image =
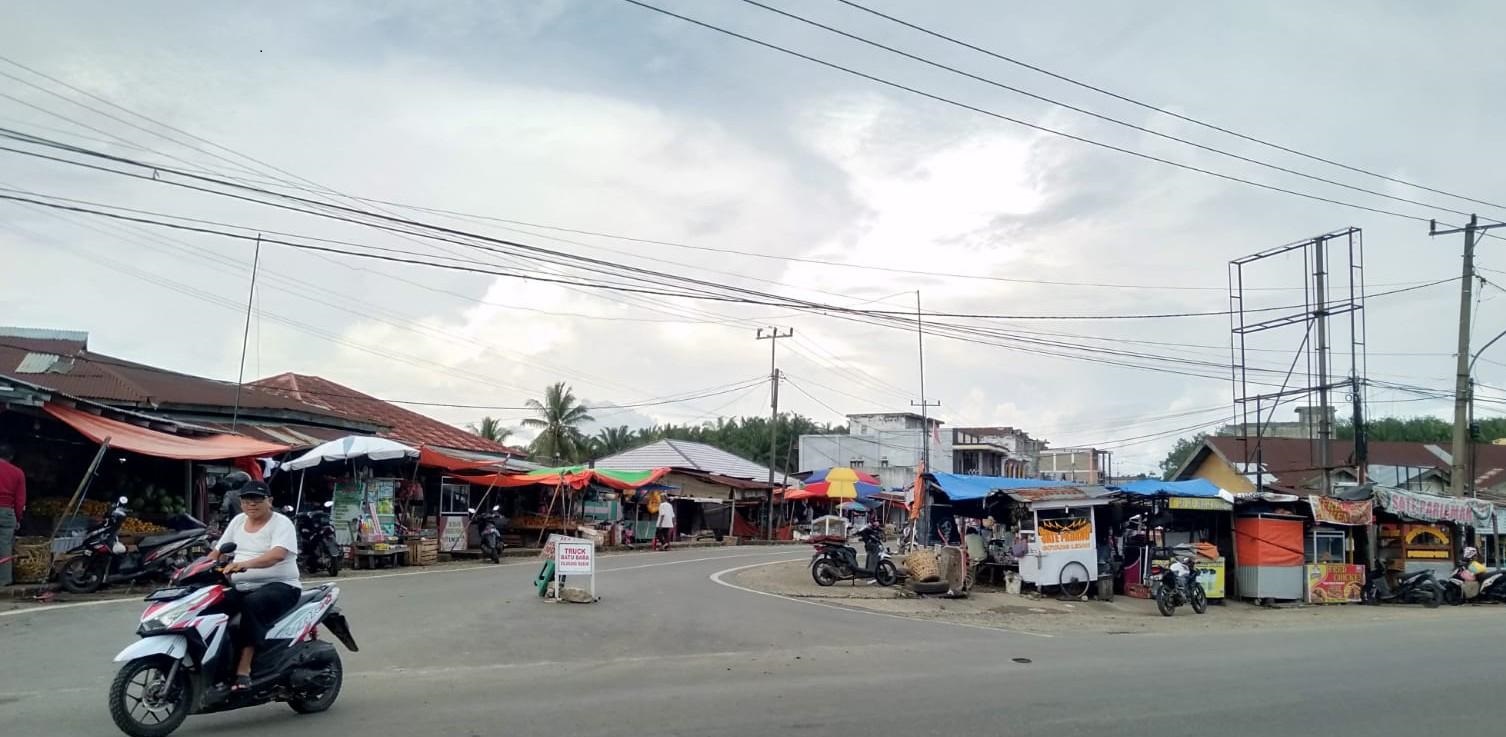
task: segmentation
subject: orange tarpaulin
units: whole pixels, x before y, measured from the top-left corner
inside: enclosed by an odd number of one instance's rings
[[[420,446],[419,466],[439,468],[456,473],[465,472],[490,472],[495,473],[501,465],[503,461],[497,460],[477,461],[458,458],[433,450],[426,446]]]
[[[1235,520],[1236,558],[1240,566],[1260,566],[1287,567],[1302,566],[1305,561],[1303,530],[1305,525],[1302,520],[1268,518],[1264,517],[1246,517]]]
[[[112,448],[129,451],[156,457],[186,460],[220,460],[254,456],[266,456],[279,454],[288,450],[289,446],[259,441],[237,435],[221,434],[198,437],[180,436],[101,417],[78,409],[48,403],[43,406],[45,411],[95,442],[103,442],[107,437]]]

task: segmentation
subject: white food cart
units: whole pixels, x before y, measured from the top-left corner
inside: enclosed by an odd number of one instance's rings
[[[1021,579],[1040,588],[1060,586],[1066,584],[1085,589],[1099,577],[1096,525],[1097,508],[1110,502],[1109,492],[1101,487],[1073,486],[1018,490],[1009,494],[1015,501],[1027,504],[1034,521],[1034,529],[1029,538],[1026,555],[1019,561]]]

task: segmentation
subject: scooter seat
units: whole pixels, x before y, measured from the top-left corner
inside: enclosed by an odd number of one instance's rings
[[[158,547],[170,543],[192,538],[204,534],[204,528],[172,532],[144,537],[139,540],[137,544],[138,548],[149,548]]]
[[[295,610],[309,603],[317,600],[323,597],[328,591],[331,585],[325,584],[312,589],[304,590],[295,604],[293,608]]]

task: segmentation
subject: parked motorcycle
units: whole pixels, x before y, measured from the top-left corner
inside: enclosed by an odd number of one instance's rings
[[[182,518],[190,528],[141,538],[133,548],[120,542],[119,533],[122,525],[129,516],[127,497],[121,496],[102,521],[88,530],[78,544],[66,552],[71,556],[59,572],[59,582],[65,590],[74,593],[92,593],[106,585],[150,579],[166,580],[178,569],[209,548],[209,532],[201,522],[186,515]]]
[[[858,532],[856,537],[864,543],[867,565],[859,563],[857,551],[851,546],[835,540],[818,542],[815,546],[816,552],[811,561],[810,567],[813,580],[822,587],[831,586],[842,580],[864,580],[871,579],[883,586],[891,586],[898,582],[899,575],[897,567],[883,548],[883,528],[876,524],[870,524]]]
[[[474,507],[468,510],[471,516],[471,524],[478,529],[480,544],[483,555],[494,563],[500,563],[502,553],[505,547],[502,538],[502,531],[508,523],[508,519],[500,513],[500,506],[493,506],[489,511],[478,514]]]
[[[1197,571],[1194,559],[1191,555],[1174,556],[1170,566],[1163,568],[1159,566],[1153,567],[1152,574],[1159,577],[1159,585],[1156,589],[1155,598],[1158,609],[1163,616],[1173,616],[1177,607],[1190,604],[1195,613],[1202,614],[1206,612],[1208,604],[1206,592],[1197,578]]]
[[[1387,570],[1383,564],[1378,561],[1367,571],[1367,579],[1362,594],[1362,602],[1369,604],[1392,603],[1419,603],[1428,608],[1436,608],[1443,600],[1443,590],[1435,579],[1434,573],[1430,570],[1423,570],[1400,575],[1395,585],[1391,584]]]
[[[1457,564],[1452,574],[1448,578],[1438,579],[1438,584],[1442,590],[1442,598],[1445,603],[1456,606],[1469,602],[1487,602],[1506,603],[1506,569],[1494,568],[1485,568],[1481,570],[1472,570],[1469,559]]]
[[[298,535],[299,548],[298,565],[305,572],[325,572],[332,577],[338,577],[345,554],[336,539],[336,532],[332,522],[331,512],[333,501],[326,501],[320,509],[297,513],[294,520]],[[291,507],[284,507],[285,514],[293,515]]]
[[[251,689],[237,691],[230,690],[238,655],[229,635],[240,593],[230,583],[219,562],[205,556],[196,560],[173,576],[168,587],[152,592],[136,633],[142,639],[121,651],[113,660],[123,664],[109,690],[109,709],[116,726],[132,737],[164,737],[179,727],[188,715],[225,711],[277,701],[286,702],[297,713],[316,713],[329,709],[342,689],[343,667],[334,645],[318,638],[321,623],[351,652],[358,651],[345,618],[336,605],[341,590],[330,583],[303,592],[293,609],[271,627],[264,642],[258,644],[253,666]],[[235,551],[234,543],[221,547],[222,559]]]

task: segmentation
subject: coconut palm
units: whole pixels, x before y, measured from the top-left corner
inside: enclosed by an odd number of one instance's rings
[[[498,419],[489,416],[483,418],[479,424],[471,424],[468,429],[473,433],[489,441],[500,444],[505,444],[506,440],[511,436],[513,431],[509,428],[503,427]]]
[[[635,444],[635,434],[626,424],[615,427],[607,427],[600,430],[591,439],[591,451],[598,458],[615,454],[628,449]]]
[[[540,431],[530,447],[535,460],[545,463],[578,462],[586,453],[588,444],[578,426],[593,419],[587,408],[579,403],[568,385],[563,382],[558,382],[546,388],[543,400],[529,399],[526,405],[539,416],[522,420],[525,427],[536,428]]]

